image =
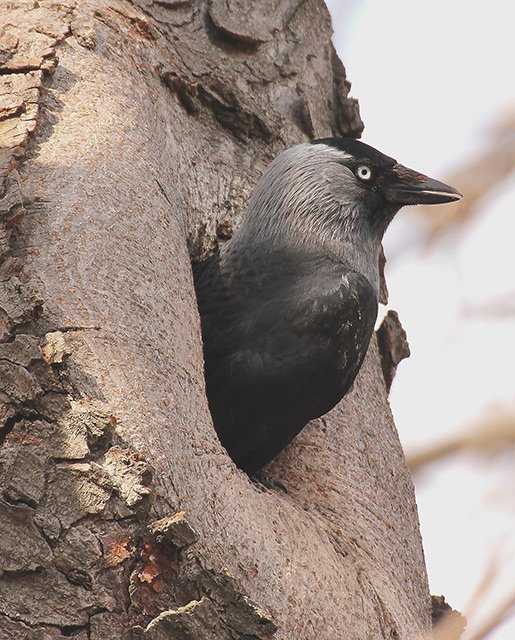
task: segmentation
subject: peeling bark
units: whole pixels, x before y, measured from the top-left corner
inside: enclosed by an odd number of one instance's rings
[[[289,494],[263,490],[235,468],[216,438],[205,398],[199,325],[189,259],[201,259],[232,233],[251,190],[267,162],[283,148],[312,136],[359,135],[363,127],[343,69],[330,40],[330,18],[321,0],[281,0],[265,8],[260,2],[180,0],[96,2],[0,0],[0,257],[0,540],[0,638],[162,638],[321,639],[412,638],[428,629],[431,611],[412,486],[388,407],[377,348],[374,341],[353,393],[327,416],[311,423],[269,469],[288,486]]]
[[[407,335],[401,323],[397,311],[389,310],[377,332],[377,337],[381,359],[381,366],[387,391],[389,392],[398,366],[402,360],[410,356],[410,349],[407,339]]]

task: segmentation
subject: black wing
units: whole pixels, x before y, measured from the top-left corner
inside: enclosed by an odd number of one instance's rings
[[[374,290],[365,278],[327,259],[314,261],[288,261],[281,258],[278,265],[267,261],[266,270],[244,269],[238,271],[237,277],[220,273],[218,256],[212,256],[211,263],[200,266],[196,274],[197,293],[202,322],[207,394],[216,429],[222,442],[237,465],[249,472],[257,470],[281,451],[310,419],[324,414],[336,404],[349,389],[364,358],[377,313],[377,302]]]

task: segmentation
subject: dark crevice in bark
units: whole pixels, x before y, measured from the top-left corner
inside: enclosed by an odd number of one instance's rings
[[[5,76],[19,74],[23,74],[35,71],[41,70],[41,67],[38,65],[25,65],[27,66],[22,66],[14,68],[10,68],[0,67],[0,76]]]
[[[4,443],[9,434],[13,429],[16,424],[21,418],[19,414],[15,414],[15,415],[7,419],[4,423],[0,429],[0,448]]]
[[[70,332],[91,331],[101,331],[103,327],[97,326],[79,326],[74,325],[70,326],[60,326],[50,330],[53,331],[58,331],[64,333]]]
[[[83,625],[72,625],[60,627],[61,634],[65,637],[72,637],[76,635],[82,631],[87,631],[89,636],[90,624],[89,622]]]
[[[37,502],[26,498],[13,498],[3,493],[2,496],[2,500],[8,504],[14,506],[24,505],[29,507],[34,510],[37,506]]]

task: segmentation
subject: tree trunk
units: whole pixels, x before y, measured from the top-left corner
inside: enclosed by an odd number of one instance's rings
[[[389,409],[375,339],[353,392],[326,417],[313,421],[271,466],[271,473],[287,485],[289,494],[262,489],[235,467],[217,440],[205,398],[201,340],[190,266],[231,233],[265,164],[285,147],[311,137],[360,134],[362,125],[341,64],[332,47],[330,18],[322,1],[155,0],[93,2],[1,0],[0,73],[1,285],[0,393],[2,422],[0,457],[0,638],[174,638],[200,640],[211,638],[342,639],[413,638],[429,628],[430,606],[413,489]]]

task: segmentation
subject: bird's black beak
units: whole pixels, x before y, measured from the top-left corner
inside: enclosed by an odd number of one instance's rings
[[[459,200],[463,195],[452,187],[442,182],[435,180],[399,164],[395,164],[392,168],[389,178],[388,183],[385,188],[385,192],[388,202],[402,206],[407,205],[423,204],[427,205],[432,204],[438,204],[452,202]]]

